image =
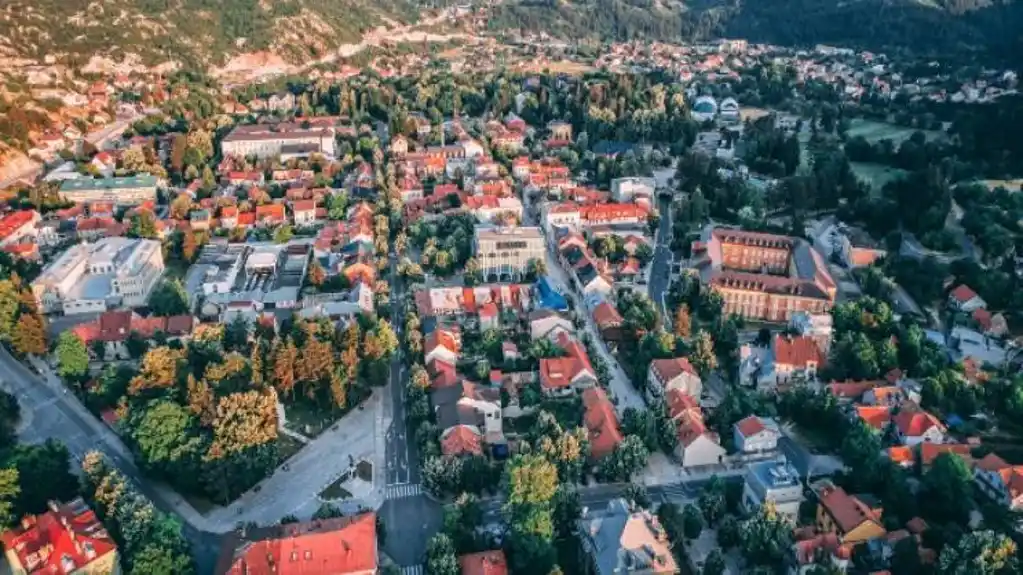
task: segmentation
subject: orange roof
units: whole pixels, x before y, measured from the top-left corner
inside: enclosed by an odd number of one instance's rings
[[[965,303],[978,296],[977,293],[968,286],[964,284],[961,284],[952,291],[950,295],[960,303]]]
[[[679,388],[673,388],[666,393],[666,401],[669,415],[673,420],[688,411],[701,409],[696,399]]]
[[[912,437],[918,437],[923,435],[932,428],[937,427],[940,431],[944,432],[944,427],[935,416],[925,411],[915,411],[904,409],[897,414],[892,420],[903,436]]]
[[[316,206],[314,200],[299,200],[292,203],[292,208],[294,212],[302,212],[315,211]]]
[[[994,453],[990,453],[976,463],[976,467],[986,471],[993,472],[999,471],[1010,466],[1009,464],[1000,457]]]
[[[594,308],[593,313],[594,319],[600,328],[616,327],[621,325],[624,320],[618,311],[609,302],[605,301]]]
[[[738,429],[745,439],[756,435],[761,432],[766,430],[766,427],[759,417],[755,415],[750,415],[735,424]]]
[[[455,333],[451,331],[443,329],[436,329],[425,338],[424,345],[424,353],[427,355],[435,349],[439,347],[443,347],[457,354],[461,350],[459,341]]]
[[[567,353],[567,357],[549,358],[540,359],[541,387],[548,389],[556,389],[563,388],[571,384],[573,379],[583,370],[594,371],[585,350],[581,344],[565,332],[561,332],[558,337],[558,345]]]
[[[912,448],[905,446],[896,446],[888,448],[887,453],[888,459],[894,463],[903,466],[910,466],[914,464],[915,460],[914,454]]]
[[[459,561],[462,575],[508,575],[508,569],[506,559],[502,550],[492,550],[460,556]]]
[[[992,319],[992,313],[983,308],[977,308],[972,314],[973,319],[985,330],[991,329]]]
[[[440,440],[442,452],[445,456],[482,455],[482,444],[480,435],[468,426],[464,425],[457,425],[446,430]]]
[[[266,219],[283,221],[285,217],[285,209],[283,204],[264,204],[256,207],[255,216],[257,220],[262,220]]]
[[[27,516],[24,523],[1,534],[0,538],[9,556],[14,555],[21,567],[31,573],[65,573],[62,563],[65,557],[73,561],[76,570],[91,571],[91,566],[117,550],[116,544],[95,514],[81,499],[65,504],[61,504],[43,514]],[[86,552],[89,546],[95,554],[90,557]],[[45,547],[49,552],[43,557],[40,553]],[[36,562],[30,561],[31,556]]]
[[[856,409],[858,417],[868,426],[877,430],[882,430],[887,426],[891,419],[890,410],[888,406],[861,406],[857,405]]]
[[[245,537],[237,534],[224,550],[214,572],[228,575],[339,575],[369,572],[377,569],[376,513],[365,513],[360,515],[247,530]]]
[[[376,276],[376,271],[374,267],[362,262],[357,262],[344,268],[344,274],[351,284],[355,284],[357,280],[369,285],[373,282]]]
[[[603,389],[596,387],[585,389],[582,395],[582,399],[585,410],[584,423],[589,433],[589,437],[592,457],[598,459],[610,454],[623,439],[613,405],[607,397]]]
[[[957,455],[966,459],[970,459],[970,446],[965,444],[937,444],[930,442],[925,442],[920,444],[920,459],[923,466],[930,466],[938,456],[944,453],[951,453]]]
[[[788,365],[800,368],[806,368],[810,363],[814,363],[819,367],[824,365],[825,357],[813,338],[806,336],[792,337],[779,335],[775,337],[774,347],[775,363],[781,365]]]
[[[0,220],[0,239],[4,239],[8,237],[20,228],[31,221],[35,215],[35,211],[18,211],[6,214]]]
[[[876,404],[883,405],[891,405],[904,394],[903,393],[902,389],[896,386],[880,386],[872,389],[871,392],[873,393]]]
[[[687,358],[679,357],[678,358],[660,359],[653,360],[649,365],[660,379],[667,383],[684,374],[698,377],[697,373]]]

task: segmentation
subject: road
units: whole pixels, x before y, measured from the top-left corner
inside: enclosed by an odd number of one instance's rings
[[[429,538],[440,529],[442,520],[442,506],[422,494],[420,464],[417,444],[409,432],[404,401],[409,373],[401,348],[392,358],[389,383],[385,391],[384,418],[387,422],[385,440],[385,500],[379,511],[387,530],[384,549],[388,556],[399,565],[409,567],[422,564]],[[396,272],[396,256],[392,254],[389,282],[391,293],[392,325],[401,340],[404,327],[405,299],[403,282]]]
[[[170,490],[146,480],[134,463],[128,450],[114,433],[101,423],[60,387],[43,380],[0,347],[0,384],[17,398],[21,407],[22,417],[19,427],[20,440],[30,443],[40,443],[51,438],[63,442],[79,463],[89,451],[99,450],[123,474],[134,482],[138,489],[161,510],[178,515],[174,496]],[[186,521],[182,521],[183,533],[190,542],[200,573],[211,572],[220,547],[220,535],[196,529]]]
[[[672,229],[671,218],[671,204],[667,198],[659,198],[659,209],[661,216],[654,254],[650,269],[650,276],[648,282],[648,293],[650,298],[661,311],[665,325],[670,325],[672,321],[665,304],[664,297],[669,285],[672,257],[671,244]]]

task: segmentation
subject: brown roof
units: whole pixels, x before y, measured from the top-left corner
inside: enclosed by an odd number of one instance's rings
[[[666,382],[669,382],[674,379],[685,373],[695,376],[697,375],[695,369],[686,358],[678,357],[680,358],[660,359],[656,359],[651,362],[651,366],[660,379]]]
[[[601,458],[611,453],[623,439],[613,406],[603,390],[597,386],[585,390],[582,395],[582,399],[585,410],[584,423],[589,433],[591,453],[594,458]]]
[[[609,303],[604,301],[593,309],[593,317],[599,327],[603,328],[620,326],[624,320],[618,311]]]
[[[825,364],[825,357],[813,338],[805,336],[793,337],[779,335],[775,337],[774,348],[775,363],[781,365],[789,365],[797,367],[805,367],[814,362],[819,368]]]
[[[494,550],[470,554],[459,557],[459,561],[462,575],[507,575],[509,571],[503,550]]]
[[[440,441],[441,445],[442,453],[447,456],[476,455],[482,455],[482,444],[480,435],[467,425],[457,425],[445,431]]]
[[[841,535],[848,533],[867,521],[879,521],[877,514],[856,497],[848,494],[840,487],[830,486],[821,491],[820,498],[820,504],[833,519]]]

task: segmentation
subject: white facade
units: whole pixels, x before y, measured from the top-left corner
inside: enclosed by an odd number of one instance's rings
[[[74,246],[49,265],[31,286],[42,313],[62,312],[67,315],[101,312],[114,307],[140,307],[145,305],[152,290],[162,275],[164,267],[161,245],[158,241],[115,237],[103,239],[93,244],[81,244]]]
[[[543,236],[537,227],[493,228],[477,227],[475,237],[475,252],[483,274],[516,274],[525,272],[530,260],[542,261],[545,257]]]
[[[300,147],[304,149],[308,147],[315,153],[319,153],[332,159],[335,154],[335,131],[331,128],[303,129],[293,125],[286,125],[272,130],[268,124],[237,127],[221,141],[221,151],[224,156],[232,155],[242,157],[254,156],[264,158],[281,155],[285,148]]]
[[[643,197],[650,198],[654,195],[656,188],[656,180],[653,178],[641,177],[626,177],[613,179],[611,185],[612,198],[616,201],[621,202],[632,202],[638,197]]]

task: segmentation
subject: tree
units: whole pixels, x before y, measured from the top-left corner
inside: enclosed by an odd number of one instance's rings
[[[189,231],[184,231],[182,238],[182,256],[185,262],[191,263],[194,259],[198,250],[198,243],[195,232]]]
[[[634,473],[645,467],[649,453],[642,439],[636,436],[628,436],[617,446],[613,452],[602,459],[599,465],[598,474],[606,480],[611,481],[629,481]]]
[[[719,477],[715,475],[705,484],[697,500],[697,504],[702,512],[704,517],[708,524],[713,525],[717,523],[724,515],[726,510],[725,493],[725,486],[723,481]]]
[[[717,540],[720,547],[724,549],[729,549],[738,545],[740,536],[739,529],[739,523],[733,516],[729,515],[723,518],[720,523],[717,530]]]
[[[183,193],[175,197],[170,206],[170,216],[174,219],[187,219],[192,208],[192,203],[190,198],[187,194]]]
[[[720,550],[714,548],[705,558],[702,570],[702,575],[721,575],[725,572],[726,566],[723,556]]]
[[[919,547],[919,543],[914,537],[908,537],[899,540],[894,547],[891,565],[892,572],[896,575],[911,575],[920,572],[921,567]]]
[[[129,237],[151,239],[157,237],[156,221],[152,212],[148,210],[141,210],[131,216],[128,233]]]
[[[19,474],[16,468],[5,468],[0,470],[0,527],[6,528],[12,526],[17,519],[15,511],[15,503],[20,494]]]
[[[275,243],[282,244],[287,243],[291,239],[293,235],[293,231],[291,225],[282,225],[274,232],[273,239]]]
[[[698,538],[703,529],[704,525],[700,510],[692,504],[688,504],[684,508],[682,513],[683,531],[685,538],[690,540]]]
[[[308,278],[310,284],[316,287],[321,287],[326,279],[326,275],[324,269],[317,260],[313,260],[309,267]]]
[[[1011,575],[1019,572],[1020,567],[1016,554],[1016,544],[1008,537],[990,530],[971,532],[960,538],[958,542],[945,546],[938,558],[937,573],[941,575]]]
[[[696,334],[695,346],[691,358],[693,365],[702,377],[705,378],[717,367],[717,359],[714,349],[714,343],[709,333],[705,331],[701,330]]]
[[[179,364],[186,358],[186,352],[182,350],[176,350],[163,346],[150,349],[142,359],[140,374],[132,379],[129,389],[129,395],[137,395],[148,389],[168,389],[176,383]]]
[[[165,279],[158,284],[151,294],[148,303],[150,309],[155,316],[166,317],[187,314],[189,310],[188,297],[183,285],[177,280]]]
[[[58,366],[57,371],[62,378],[72,381],[77,381],[84,377],[88,374],[89,358],[85,345],[79,337],[70,331],[64,331],[58,337],[56,352]]]
[[[431,538],[427,545],[425,570],[428,575],[460,575],[461,571],[452,541],[445,533],[438,533]]]
[[[79,481],[70,468],[70,455],[68,449],[62,444],[51,439],[40,445],[18,445],[8,455],[6,465],[17,470],[19,477],[20,492],[16,500],[15,514],[19,517],[25,514],[33,514],[45,511],[49,500],[69,500],[78,494]]]
[[[943,501],[942,505],[927,506],[927,508],[935,518],[945,521],[953,521],[965,526],[969,521],[970,513],[973,509],[973,476],[963,458],[958,455],[950,453],[942,453],[934,461],[923,479],[926,498],[932,501]]]
[[[636,507],[646,508],[650,507],[651,503],[650,495],[642,484],[629,483],[624,494],[625,499],[630,500]]]
[[[741,523],[739,527],[740,545],[744,557],[753,565],[776,567],[781,565],[790,548],[791,542],[791,526],[776,511],[773,505],[769,503],[763,506],[752,516]]]
[[[174,476],[187,478],[187,482],[192,483],[197,479],[199,461],[205,448],[205,443],[198,433],[198,422],[188,410],[171,401],[165,400],[157,400],[141,410],[132,410],[125,423],[128,433],[145,469],[164,477]]]
[[[47,349],[46,336],[41,317],[33,313],[22,313],[12,335],[12,344],[16,351],[21,354],[44,355]]]
[[[678,307],[674,322],[674,333],[678,338],[688,339],[691,334],[691,318],[690,318],[688,305],[683,303]]]
[[[131,563],[130,575],[147,575],[157,573],[166,573],[185,574],[194,573],[195,569],[192,559],[188,554],[177,552],[168,548],[159,542],[154,542],[145,546],[132,556]]]

